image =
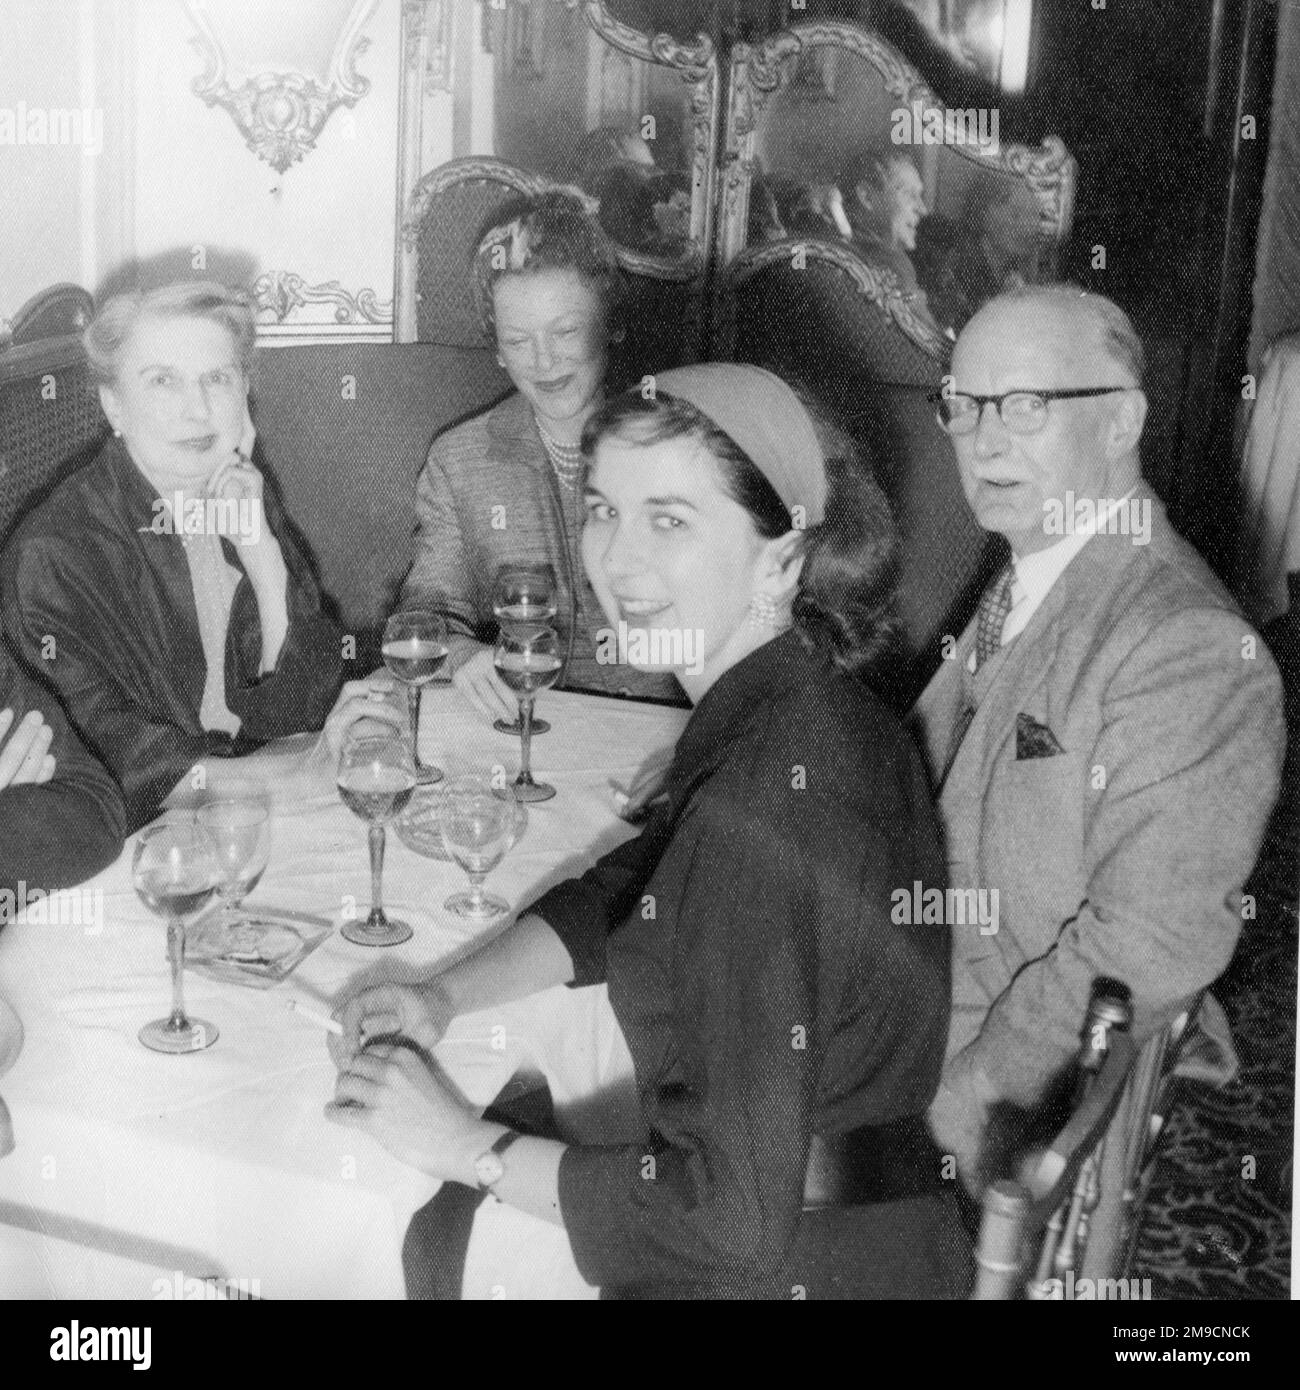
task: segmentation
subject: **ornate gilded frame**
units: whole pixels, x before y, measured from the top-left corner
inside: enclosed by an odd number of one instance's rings
[[[647,34],[622,23],[609,13],[605,0],[551,0],[572,9],[581,8],[588,27],[612,47],[641,61],[674,69],[691,88],[692,140],[690,246],[680,258],[666,258],[618,247],[619,262],[631,273],[663,280],[704,283],[711,262],[715,231],[715,182],[721,136],[719,113],[719,64],[713,41],[704,33],[686,43],[668,34]],[[404,76],[399,144],[398,223],[395,262],[395,341],[413,341],[417,330],[418,228],[433,198],[450,184],[475,176],[475,155],[454,160],[422,175],[418,169],[422,121],[422,93],[431,29],[438,29],[435,17],[452,0],[406,0],[403,7]],[[499,179],[507,164],[485,157],[478,160],[481,176]],[[546,184],[540,177],[515,169],[511,171],[521,190]]]
[[[880,74],[886,90],[903,107],[945,111],[944,105],[914,67],[878,35],[845,21],[817,21],[794,25],[771,35],[758,44],[737,44],[732,53],[724,142],[722,186],[719,199],[718,256],[725,273],[720,277],[720,292],[757,269],[791,257],[794,243],[779,242],[747,249],[749,197],[755,169],[755,138],[765,105],[781,84],[784,63],[806,50],[825,47],[851,52],[867,60]],[[1012,144],[990,149],[980,144],[946,146],[956,155],[994,172],[1021,178],[1038,198],[1042,228],[1053,249],[1067,236],[1073,213],[1077,165],[1059,137],[1047,136],[1039,147]],[[834,262],[920,348],[943,362],[952,345],[910,306],[895,273],[867,266],[853,253],[828,242],[818,242],[817,257]]]

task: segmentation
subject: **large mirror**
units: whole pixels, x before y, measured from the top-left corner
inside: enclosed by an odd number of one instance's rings
[[[881,277],[898,323],[920,344],[939,354],[980,304],[1003,288],[1043,278],[1053,272],[1058,247],[1068,228],[1075,166],[1058,140],[1034,149],[1003,144],[998,107],[947,110],[906,61],[874,35],[846,23],[801,24],[735,54],[728,139],[729,181],[725,197],[724,249],[729,258],[758,254],[763,246],[813,239],[852,253]]]
[[[667,63],[652,60],[646,37],[618,17],[617,7],[573,7],[535,1],[489,12],[488,36],[494,81],[493,154],[513,165],[577,187],[599,202],[600,222],[622,248],[678,261],[691,251],[695,85],[683,78],[682,61],[691,66],[696,54],[679,47]]]
[[[646,16],[634,0],[406,0],[403,15],[406,62],[401,145],[403,215],[398,244],[397,329],[399,339],[418,335],[419,251],[429,238],[428,220],[457,205],[448,184],[487,172],[513,171],[524,185],[540,180],[577,186],[592,199],[629,272],[679,283],[699,278],[713,231],[712,183],[718,143],[717,58],[709,38],[681,39],[636,27]],[[466,243],[439,257],[446,266],[455,263],[475,232],[457,211],[442,237]]]

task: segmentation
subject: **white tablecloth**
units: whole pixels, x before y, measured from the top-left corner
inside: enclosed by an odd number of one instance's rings
[[[371,1139],[322,1118],[335,1078],[320,1029],[285,1007],[289,994],[331,996],[360,973],[425,967],[467,949],[472,931],[440,908],[445,896],[465,881],[458,868],[413,854],[390,830],[385,875],[385,907],[416,927],[411,943],[381,951],[351,945],[333,933],[285,984],[261,991],[186,974],[187,1007],[220,1027],[220,1041],[204,1052],[175,1057],[150,1053],[136,1039],[141,1024],[166,1013],[169,989],[162,924],[139,903],[129,883],[130,845],[116,864],[84,888],[82,926],[17,920],[0,935],[0,987],[26,1028],[24,1051],[0,1085],[13,1119],[17,1148],[0,1163],[0,1297],[197,1297],[202,1277],[253,1283],[262,1297],[402,1297],[400,1246],[410,1214],[436,1190],[434,1181],[394,1161]],[[488,884],[519,906],[632,833],[613,813],[610,780],[626,782],[647,753],[671,744],[685,721],[684,711],[550,692],[541,703],[553,731],[534,741],[534,771],[558,786],[557,798],[531,807],[526,834]],[[583,1093],[627,1069],[626,1053],[601,990],[557,990],[488,1017],[461,1019],[440,1048],[440,1060],[469,1099],[486,1104],[520,1063],[536,1062],[558,1084],[557,1101],[578,1138],[586,1122]],[[366,829],[338,800],[329,764],[299,741],[244,761],[270,782],[276,804],[271,865],[249,904],[317,913],[336,922],[369,899]],[[494,732],[455,692],[441,686],[425,696],[421,755],[453,772],[517,769],[518,740]],[[479,1222],[517,1245],[521,1219],[538,1242],[526,1273],[503,1288],[488,1256],[472,1254],[465,1292],[501,1297],[540,1296],[572,1277],[563,1237],[496,1204]]]

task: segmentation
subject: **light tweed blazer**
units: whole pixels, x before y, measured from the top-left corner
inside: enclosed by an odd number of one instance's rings
[[[562,681],[565,688],[682,702],[682,691],[671,674],[641,672],[626,665],[602,665],[597,659],[598,632],[608,624],[582,566],[579,544],[584,511],[580,491],[563,491],[556,482],[527,400],[517,392],[481,414],[435,438],[418,481],[415,506],[417,521],[416,554],[402,591],[402,608],[427,604],[446,613],[451,631],[491,643],[496,640],[491,591],[500,566],[514,562],[549,562],[557,577],[559,608],[554,624],[572,648]]]
[[[943,766],[963,700],[962,670],[975,639],[973,623],[922,695],[916,710],[940,803],[951,882],[998,891],[997,931],[981,935],[979,925],[953,928],[954,1004],[944,1083],[954,1090],[1031,1106],[1074,1057],[1092,982],[1098,975],[1120,979],[1132,989],[1138,1041],[1175,1017],[1184,1001],[1213,982],[1230,960],[1243,924],[1242,885],[1251,872],[1278,788],[1285,737],[1279,676],[1262,643],[1200,557],[1174,533],[1159,502],[1143,487],[1137,495],[1152,502],[1151,540],[1143,547],[1124,535],[1095,535],[1069,564],[1022,633],[991,659],[988,689],[950,766]]]

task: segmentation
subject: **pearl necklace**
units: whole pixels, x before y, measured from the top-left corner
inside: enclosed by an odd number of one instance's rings
[[[559,482],[570,491],[577,491],[578,481],[583,469],[583,462],[580,444],[564,445],[555,440],[535,418],[536,425],[545,450]]]

